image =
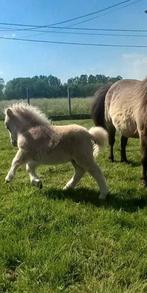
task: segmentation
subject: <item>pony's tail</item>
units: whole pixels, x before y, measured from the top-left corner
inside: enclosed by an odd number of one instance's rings
[[[108,144],[108,134],[106,130],[104,128],[100,127],[93,127],[89,129],[89,132],[91,136],[93,141],[94,141],[93,152],[95,158],[98,155],[99,151],[99,149],[104,147],[104,146]]]
[[[100,126],[106,128],[105,123],[105,97],[108,91],[112,84],[113,83],[108,83],[107,85],[102,87],[98,90],[96,91],[95,96],[95,100],[92,106],[91,113],[93,121],[96,126]]]

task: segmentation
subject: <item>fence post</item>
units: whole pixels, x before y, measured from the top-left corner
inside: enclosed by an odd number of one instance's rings
[[[71,99],[70,92],[70,88],[71,87],[67,86],[67,90],[68,104],[68,108],[69,116],[71,116]]]
[[[29,88],[27,86],[26,91],[27,101],[28,105],[30,105],[30,101],[29,92]]]

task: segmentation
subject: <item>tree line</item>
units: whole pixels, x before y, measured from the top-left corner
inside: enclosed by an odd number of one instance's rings
[[[25,77],[15,78],[9,81],[5,84],[4,80],[0,77],[0,100],[5,99],[9,100],[14,99],[25,99],[27,96],[35,98],[39,98],[44,97],[48,98],[65,97],[67,96],[67,88],[70,87],[70,93],[72,97],[84,97],[93,95],[98,88],[99,87],[108,83],[109,82],[114,82],[123,78],[121,76],[111,77],[99,74],[93,75],[82,74],[73,78],[68,79],[66,83],[62,83],[60,79],[52,75],[46,76],[45,75],[35,76],[31,78],[29,77]]]

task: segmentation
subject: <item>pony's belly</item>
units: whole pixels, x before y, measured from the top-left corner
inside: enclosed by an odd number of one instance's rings
[[[69,153],[65,153],[64,151],[57,151],[59,150],[55,151],[56,150],[52,151],[47,151],[43,153],[43,152],[36,154],[36,161],[37,161],[41,164],[59,164],[67,162],[71,160],[71,157]]]
[[[120,112],[121,113],[116,113],[118,114],[114,116],[112,120],[113,122],[114,127],[115,125],[116,130],[118,130],[123,136],[128,137],[132,137],[137,138],[139,136],[138,133],[137,126],[135,121],[131,115],[130,116],[128,115],[124,115],[124,114]]]
[[[136,129],[132,130],[127,129],[129,128],[125,128],[121,131],[120,129],[121,134],[124,136],[130,138],[128,137],[134,138],[138,138],[139,136],[138,131]]]

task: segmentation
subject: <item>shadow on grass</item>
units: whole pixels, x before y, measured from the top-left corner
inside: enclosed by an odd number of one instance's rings
[[[143,209],[146,205],[147,207],[147,195],[142,195],[144,196],[139,197],[135,194],[136,190],[130,190],[129,193],[130,194],[130,198],[128,198],[128,192],[126,195],[126,190],[120,192],[116,194],[110,194],[108,195],[106,200],[105,201],[101,200],[98,199],[99,194],[98,192],[83,188],[78,188],[80,189],[71,190],[67,190],[65,191],[57,189],[52,189],[45,191],[43,191],[43,195],[50,199],[57,199],[61,200],[66,199],[71,199],[75,202],[87,204],[88,203],[93,205],[97,207],[103,207],[107,209],[108,209],[112,208],[118,210],[122,209],[123,210],[131,213],[136,211],[139,209]],[[133,198],[132,196],[133,193]]]
[[[129,159],[127,163],[126,162],[122,162],[119,160],[115,159],[114,162],[109,161],[110,163],[115,164],[121,164],[123,166],[124,165],[128,165],[132,167],[139,167],[140,166],[141,168],[141,162],[139,161],[134,161]]]

